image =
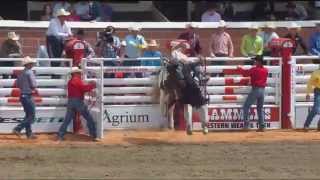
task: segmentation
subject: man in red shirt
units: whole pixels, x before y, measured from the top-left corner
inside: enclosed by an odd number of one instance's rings
[[[71,72],[72,76],[68,83],[68,97],[67,110],[66,115],[64,121],[59,130],[58,135],[58,140],[63,141],[66,130],[71,121],[71,120],[75,118],[76,112],[80,112],[80,113],[84,118],[87,122],[87,124],[89,131],[90,136],[92,137],[94,141],[98,141],[96,133],[96,126],[92,116],[90,114],[88,109],[83,100],[84,98],[84,94],[96,88],[96,86],[95,82],[90,82],[89,84],[85,84],[81,79],[81,74],[82,70],[77,67],[73,67]]]
[[[249,93],[243,107],[244,131],[249,129],[249,120],[248,118],[249,110],[252,104],[256,101],[257,101],[257,108],[259,127],[258,132],[263,132],[265,128],[264,115],[263,115],[264,93],[267,80],[268,72],[268,71],[263,65],[263,56],[259,55],[253,58],[252,58],[255,62],[255,66],[249,69],[250,70],[245,70],[240,67],[238,67],[238,69],[243,76],[250,77],[251,79],[251,84],[252,88],[250,93]]]
[[[77,31],[76,36],[71,38],[66,42],[64,50],[65,50],[66,56],[68,58],[74,59],[73,60],[73,66],[78,66],[78,68],[81,64],[81,60],[84,58],[91,58],[95,56],[94,50],[88,42],[84,40],[85,34],[85,32],[81,29]]]

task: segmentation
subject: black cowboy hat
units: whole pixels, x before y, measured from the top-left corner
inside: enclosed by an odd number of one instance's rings
[[[107,26],[104,31],[109,34],[111,34],[115,32],[117,30],[112,26]]]
[[[257,61],[259,61],[262,65],[264,61],[264,59],[262,55],[261,55],[256,55],[256,56],[251,58],[252,60]]]

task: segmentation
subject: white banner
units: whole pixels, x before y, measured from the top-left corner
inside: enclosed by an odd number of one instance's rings
[[[306,120],[308,113],[311,111],[312,105],[308,106],[308,105],[304,106],[295,106],[295,127],[293,128],[303,128],[304,123]],[[317,124],[320,119],[320,116],[318,115],[316,115],[313,119],[313,120],[309,127],[312,128],[317,128]]]
[[[152,129],[167,128],[168,126],[167,120],[161,114],[159,105],[113,105],[115,106],[110,105],[104,107],[104,129],[143,129],[148,128]]]
[[[242,129],[244,124],[242,119],[243,113],[241,107],[232,107],[208,106],[208,114],[209,118],[208,123],[208,128],[211,130],[225,130]],[[281,129],[281,123],[279,113],[280,108],[276,106],[264,106],[263,111],[264,117],[267,129]],[[258,121],[257,123],[258,118],[257,111],[254,105],[249,112],[249,117],[250,123],[249,127],[252,129],[258,129]],[[196,130],[201,130],[201,125],[198,113],[193,113],[193,128]]]
[[[33,132],[39,133],[42,132],[58,132],[58,130],[63,122],[66,111],[66,108],[43,107],[38,107],[37,109],[36,107],[36,118],[33,124],[32,123],[32,128]],[[0,108],[0,133],[11,133],[13,128],[21,121],[22,121],[25,115],[23,109],[19,107],[2,107],[4,108]],[[68,131],[72,131],[72,124],[71,122],[68,128]]]

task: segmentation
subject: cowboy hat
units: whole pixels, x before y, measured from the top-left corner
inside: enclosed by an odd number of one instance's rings
[[[291,22],[291,23],[288,28],[291,29],[297,29],[301,28],[301,26],[294,22]]]
[[[257,55],[251,58],[251,59],[255,61],[260,61],[258,62],[263,63],[264,59],[262,55]]]
[[[149,41],[148,46],[153,47],[158,47],[159,45],[156,40],[153,39]]]
[[[254,24],[253,23],[250,27],[250,29],[258,30],[259,29],[258,25]]]
[[[19,40],[20,36],[19,38],[19,34],[18,36],[15,32],[8,32],[8,39],[14,40],[15,41]]]
[[[274,23],[268,22],[267,22],[264,27],[267,28],[275,29],[275,27]]]
[[[220,27],[226,27],[226,22],[224,20],[220,20],[217,27],[219,28]]]
[[[187,23],[185,26],[185,28],[198,28],[198,26],[193,23],[189,22],[191,23]]]
[[[59,16],[69,16],[70,14],[71,13],[67,11],[63,8],[59,9],[56,13],[57,18]]]
[[[30,58],[29,56],[25,56],[27,57],[24,57],[22,61],[22,65],[24,66],[28,64],[31,64],[36,63],[36,59]]]
[[[79,69],[79,67],[72,67],[71,71],[71,75],[73,73],[81,73],[82,71],[83,70]]]
[[[128,30],[131,31],[141,31],[141,27],[140,27],[136,25],[133,25],[129,27]]]
[[[125,40],[121,41],[121,46],[126,46],[127,44]]]

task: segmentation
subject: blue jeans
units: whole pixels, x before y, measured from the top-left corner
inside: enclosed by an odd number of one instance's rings
[[[87,107],[84,103],[83,100],[76,98],[69,98],[68,101],[67,106],[67,110],[65,118],[59,130],[58,135],[59,137],[63,138],[66,132],[67,128],[71,121],[71,120],[75,118],[76,112],[80,112],[80,113],[84,118],[87,122],[87,126],[89,130],[89,134],[94,138],[96,138],[96,126],[92,116],[91,116]]]
[[[21,130],[25,128],[26,130],[26,136],[29,137],[33,134],[32,133],[31,124],[34,122],[35,118],[35,105],[33,101],[32,96],[31,94],[22,94],[20,97],[20,101],[23,107],[25,114],[24,120],[17,125],[14,129],[15,130],[20,132]]]
[[[244,127],[247,128],[249,127],[249,121],[248,117],[249,113],[249,110],[252,104],[256,101],[257,101],[257,108],[258,118],[259,128],[265,128],[265,125],[263,112],[264,96],[264,92],[265,88],[257,87],[252,87],[252,89],[247,98],[243,106],[243,111]]]
[[[314,91],[314,103],[312,109],[309,113],[305,122],[304,125],[305,128],[308,128],[312,121],[315,116],[316,115],[320,113],[320,90],[319,88],[315,88]],[[320,127],[320,121],[318,121],[318,127]]]

